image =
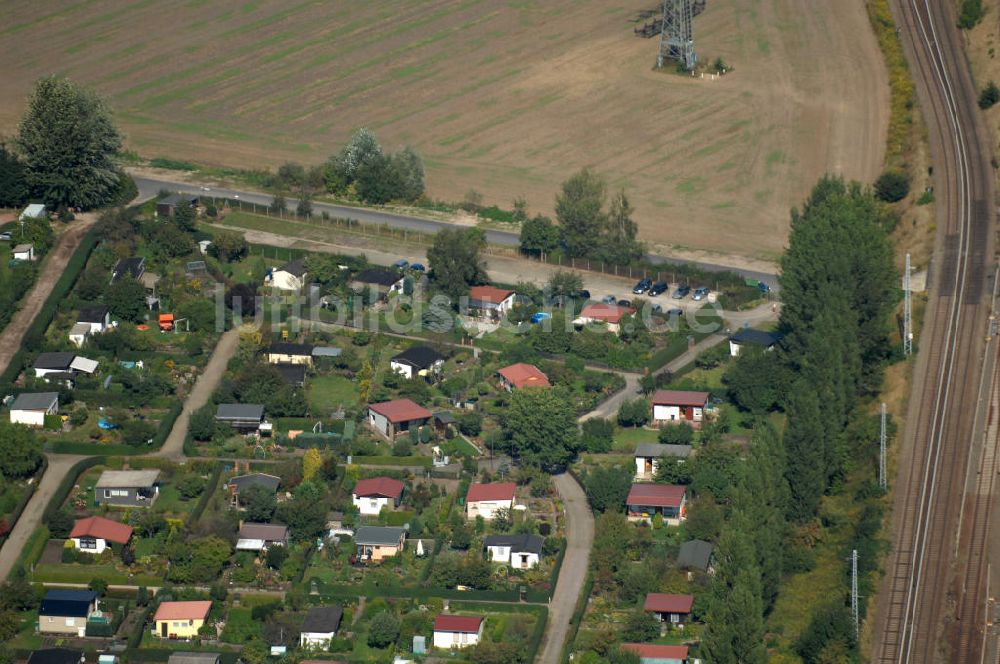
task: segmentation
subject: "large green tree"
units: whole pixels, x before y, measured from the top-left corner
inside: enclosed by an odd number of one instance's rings
[[[528,255],[536,256],[553,251],[558,247],[559,237],[559,228],[555,226],[550,218],[539,215],[523,221],[521,225],[519,242],[521,252]]]
[[[122,138],[104,101],[92,90],[79,86],[67,79],[53,76],[41,79],[36,83],[19,126],[16,143],[24,163],[24,174],[30,193],[54,207],[68,206],[89,209],[106,205],[116,200],[121,190],[122,172],[114,160],[122,146]]]
[[[0,207],[19,207],[27,202],[29,194],[27,183],[25,177],[25,171],[24,166],[13,151],[9,149],[6,144],[0,142]]]
[[[504,419],[504,430],[511,444],[512,452],[524,461],[547,470],[558,470],[564,468],[574,456],[579,440],[575,409],[569,393],[562,385],[551,388],[527,388],[515,391],[512,397]]]
[[[716,568],[705,618],[706,628],[703,634],[701,651],[706,660],[715,664],[762,664],[767,660],[764,639],[763,609],[761,597],[760,572],[749,532],[742,530],[739,515],[734,515],[734,519],[724,532],[716,549]]]
[[[824,491],[826,470],[824,459],[823,441],[825,434],[820,413],[819,401],[816,394],[805,381],[800,381],[792,388],[787,409],[789,422],[783,437],[787,460],[786,477],[790,491],[788,506],[788,516],[799,521],[808,520],[815,514]]]
[[[6,422],[0,422],[0,458],[4,461],[0,466],[0,474],[9,479],[28,477],[37,470],[42,461],[42,445],[38,438],[33,431],[23,425]]]
[[[600,244],[600,237],[606,226],[607,216],[603,209],[606,197],[606,184],[599,175],[588,169],[584,168],[563,183],[561,192],[556,197],[556,212],[569,255],[577,257],[592,255]]]
[[[439,231],[434,237],[432,245],[427,251],[427,258],[430,264],[431,275],[437,287],[454,300],[468,294],[470,286],[487,282],[486,266],[481,257],[481,253],[486,244],[484,232],[476,228],[465,229],[447,229]]]
[[[141,320],[146,309],[145,304],[146,291],[141,282],[127,275],[120,278],[114,283],[109,286],[105,294],[105,302],[108,306],[113,317],[135,322]]]

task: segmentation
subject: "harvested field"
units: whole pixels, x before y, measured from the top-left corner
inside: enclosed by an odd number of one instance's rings
[[[800,201],[818,176],[827,170],[866,180],[877,174],[883,158],[888,96],[885,72],[861,0],[710,0],[695,24],[697,49],[706,63],[720,56],[736,70],[719,80],[698,80],[652,69],[658,42],[633,36],[638,11],[658,5],[654,0],[523,0],[497,3],[480,0],[389,0],[361,3],[344,0],[190,0],[166,5],[149,0],[12,0],[5,3],[0,65],[5,73],[5,94],[0,102],[0,133],[12,133],[34,78],[56,71],[93,85],[109,97],[134,149],[143,154],[247,168],[291,159],[313,164],[337,148],[355,127],[371,126],[388,147],[411,142],[426,156],[431,196],[458,201],[472,187],[503,207],[522,194],[533,211],[550,212],[559,183],[580,166],[593,166],[631,194],[643,238],[662,248],[700,249],[772,260],[784,245],[789,207]]]

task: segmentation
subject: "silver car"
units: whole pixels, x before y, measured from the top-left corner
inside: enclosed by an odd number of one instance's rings
[[[706,298],[710,291],[709,287],[700,287],[693,290],[692,299],[697,302]]]

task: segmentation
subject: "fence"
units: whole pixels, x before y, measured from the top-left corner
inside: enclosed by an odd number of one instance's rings
[[[489,255],[531,259],[549,265],[631,279],[649,279],[674,283],[682,281],[697,281],[715,285],[717,292],[724,286],[738,291],[746,290],[746,297],[760,297],[758,288],[746,286],[744,273],[738,270],[709,271],[691,263],[684,263],[664,265],[643,261],[625,266],[587,258],[566,257],[557,252],[533,256],[524,254],[518,247],[509,245],[487,244],[483,252]],[[426,246],[430,246],[434,234],[382,224],[365,223],[352,219],[337,217],[324,217],[314,214],[307,218],[288,211],[274,213],[266,206],[243,201],[227,201],[231,204],[237,204],[242,213],[268,218],[275,217],[295,223],[321,228],[336,229],[340,232],[370,237],[386,238]],[[291,259],[300,257],[307,252],[300,250],[269,247],[275,253],[270,257]],[[264,245],[251,245],[251,251],[260,250],[267,257],[263,250]],[[736,298],[741,302],[746,298]]]

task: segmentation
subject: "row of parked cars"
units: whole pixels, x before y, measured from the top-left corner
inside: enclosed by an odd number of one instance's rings
[[[669,287],[667,283],[662,281],[654,282],[647,278],[639,281],[634,287],[632,293],[638,295],[646,295],[655,297],[667,291]],[[673,292],[671,296],[674,299],[684,299],[687,295],[691,294],[694,301],[699,301],[705,299],[711,290],[707,287],[699,287],[694,289],[692,293],[692,289],[690,285],[682,283]]]

